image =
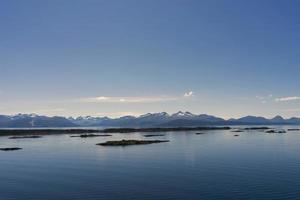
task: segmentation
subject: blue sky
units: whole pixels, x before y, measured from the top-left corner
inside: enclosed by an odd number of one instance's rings
[[[270,117],[279,114],[285,117],[300,116],[299,80],[300,68],[300,16],[299,12],[300,2],[296,1],[256,0],[247,1],[231,0],[209,0],[205,1],[179,0],[62,0],[33,0],[0,1],[0,114],[29,113],[70,116],[87,115],[101,116],[106,115],[113,117],[130,114],[137,115],[149,112],[167,111],[171,113],[180,110],[187,110],[194,113],[207,113],[227,118],[248,115],[259,115]]]

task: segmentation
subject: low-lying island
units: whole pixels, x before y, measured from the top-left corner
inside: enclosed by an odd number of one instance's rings
[[[106,146],[121,146],[138,145],[149,144],[158,143],[169,142],[169,140],[120,140],[116,141],[109,141],[102,143],[97,144],[95,145]]]

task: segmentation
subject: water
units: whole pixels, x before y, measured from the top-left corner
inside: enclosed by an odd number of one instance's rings
[[[37,139],[30,139],[10,140],[6,137],[0,137],[0,147],[22,147],[23,150],[12,152],[0,152],[0,200],[93,200],[128,199],[132,200],[151,199],[253,199],[300,199],[300,132],[296,131],[283,134],[269,134],[255,131],[239,133],[240,137],[234,137],[234,133],[227,131],[208,131],[208,134],[196,135],[192,132],[176,132],[168,133],[164,136],[152,138],[143,138],[143,133],[125,134],[115,134],[111,137],[99,138],[71,138],[67,135],[52,135]],[[120,139],[170,139],[169,143],[122,147],[101,147],[94,144],[108,140],[118,140]]]

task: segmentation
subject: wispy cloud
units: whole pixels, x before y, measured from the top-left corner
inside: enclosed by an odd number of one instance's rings
[[[262,96],[258,96],[257,94],[256,99],[263,100],[266,98]]]
[[[79,102],[88,103],[149,103],[164,102],[182,100],[180,99],[191,97],[195,94],[194,93],[193,91],[190,91],[185,93],[184,92],[183,96],[168,96],[164,95],[158,96],[123,96],[125,97],[119,96],[103,96],[91,97],[83,98],[79,99]]]
[[[92,103],[150,103],[159,102],[174,101],[178,99],[179,98],[166,96],[152,97],[114,97],[102,96],[98,96],[100,97],[96,97],[84,98],[80,99],[81,102]]]
[[[184,93],[184,97],[191,97],[195,94],[194,93],[193,91],[189,91],[189,92]]]
[[[275,100],[276,102],[280,102],[291,101],[300,100],[300,96],[289,96],[291,97],[286,97],[276,98]]]
[[[272,94],[268,94],[270,95],[264,96],[257,95],[255,98],[259,100],[262,104],[266,104],[271,98],[272,100],[273,95]]]

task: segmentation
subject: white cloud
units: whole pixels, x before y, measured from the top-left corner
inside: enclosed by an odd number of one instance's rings
[[[184,98],[186,98],[194,96],[194,92],[192,91],[190,91],[183,94],[185,95],[182,96],[168,96],[164,95],[158,96],[128,96],[124,97],[120,96],[103,96],[93,97],[83,98],[79,99],[79,102],[88,103],[149,103],[164,102],[180,100]]]
[[[193,91],[189,91],[189,92],[184,93],[184,97],[189,97],[193,96],[194,92]]]
[[[101,96],[103,97],[95,97],[95,100],[100,101],[105,101],[110,99],[110,97],[105,97]]]
[[[96,97],[84,98],[80,99],[80,102],[93,103],[150,103],[159,102],[174,101],[179,99],[176,97],[163,96],[153,97],[115,97],[99,96],[101,97]]]
[[[263,100],[266,98],[262,96],[258,96],[257,94],[256,99]]]
[[[291,101],[300,100],[300,97],[298,96],[293,96],[289,97],[285,97],[277,98],[275,100],[276,102],[280,102]]]

